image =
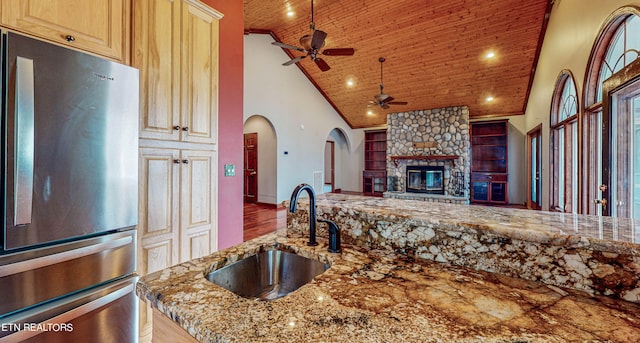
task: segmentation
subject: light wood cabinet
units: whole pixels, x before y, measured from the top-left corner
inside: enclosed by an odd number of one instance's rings
[[[208,255],[212,252],[217,250],[217,227],[216,223],[217,213],[217,175],[216,171],[217,165],[217,157],[216,152],[203,150],[182,150],[180,154],[181,164],[181,171],[180,232],[181,249],[180,262],[186,261]]]
[[[217,249],[217,179],[216,174],[217,156],[215,151],[201,150],[186,150],[155,148],[141,148],[139,159],[140,180],[139,185],[139,195],[140,199],[139,214],[138,274],[142,275],[164,269],[176,264],[207,255]],[[149,306],[142,306],[140,315],[141,333],[149,332],[151,325],[151,314]]]
[[[197,1],[189,0],[180,1],[162,0],[134,0],[133,28],[134,32],[133,49],[133,65],[141,70],[141,106],[143,114],[140,119],[140,138],[213,144],[217,142],[218,78],[218,21],[222,15]]]
[[[126,64],[129,58],[130,34],[130,0],[67,0],[61,1],[39,0],[1,0],[0,5],[0,19],[2,26],[56,43],[78,49],[94,53]]]
[[[217,180],[215,170],[217,163],[215,151],[141,148],[139,158],[141,179],[139,183],[140,204],[139,217],[139,231],[140,241],[138,274],[145,274],[166,268],[172,265],[210,254],[217,246],[215,219],[216,215],[216,197]]]
[[[138,274],[142,275],[209,254],[217,250],[217,167],[218,39],[218,21],[223,15],[195,0],[133,0],[132,31],[132,64],[140,70],[140,179]],[[140,313],[140,342],[147,342],[151,336],[152,318],[150,307],[142,305]]]
[[[140,243],[138,251],[138,267],[137,272],[142,275],[166,268],[179,262],[179,244],[180,232],[179,228],[180,174],[182,164],[180,160],[180,151],[176,149],[164,149],[142,148],[139,155],[139,169],[140,173],[139,186],[139,213],[138,234]]]
[[[155,309],[153,311],[153,316],[155,323],[153,329],[154,343],[173,343],[177,342],[184,343],[197,343],[199,342],[177,323],[169,319],[162,313]]]

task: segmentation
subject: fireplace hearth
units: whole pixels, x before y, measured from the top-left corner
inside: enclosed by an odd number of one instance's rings
[[[406,192],[416,193],[437,194],[445,194],[444,179],[444,166],[406,166]]]

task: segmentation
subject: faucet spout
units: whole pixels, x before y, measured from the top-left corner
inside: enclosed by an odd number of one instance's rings
[[[291,196],[289,207],[289,212],[294,213],[296,212],[298,198],[303,191],[307,192],[310,198],[309,203],[309,232],[310,230],[309,240],[307,243],[308,246],[316,246],[319,244],[316,240],[316,196],[314,191],[312,187],[308,184],[302,183],[295,188]]]

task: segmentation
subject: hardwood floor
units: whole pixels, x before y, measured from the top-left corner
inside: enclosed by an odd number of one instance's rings
[[[277,207],[275,205],[271,205],[248,203],[244,203],[244,222],[243,239],[246,241],[254,238],[274,231],[278,229],[286,227],[286,209],[282,207],[275,208]]]

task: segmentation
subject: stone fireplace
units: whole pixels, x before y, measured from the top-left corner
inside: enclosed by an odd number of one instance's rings
[[[388,179],[385,197],[431,201],[458,203],[469,203],[470,158],[469,113],[467,106],[452,107],[387,114],[387,173]]]

